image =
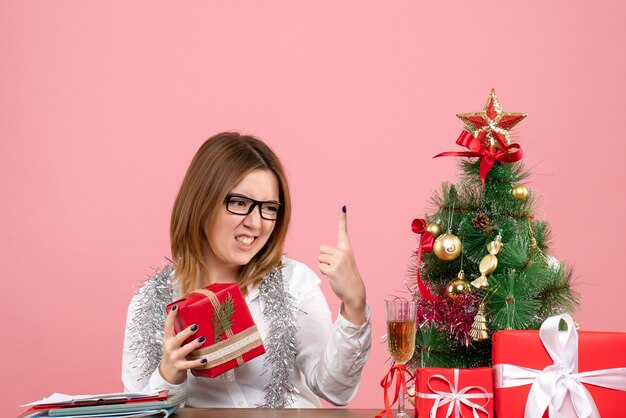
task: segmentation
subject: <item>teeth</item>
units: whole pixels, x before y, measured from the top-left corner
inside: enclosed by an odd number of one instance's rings
[[[236,237],[236,240],[245,245],[250,245],[254,240],[254,238],[250,237],[242,236],[238,236],[240,237]]]

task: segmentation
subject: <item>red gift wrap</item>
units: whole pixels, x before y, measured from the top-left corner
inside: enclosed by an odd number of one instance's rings
[[[416,371],[416,385],[415,404],[419,417],[443,418],[448,417],[458,418],[463,417],[477,417],[484,418],[493,417],[493,370],[488,367],[458,369],[448,368],[421,368]]]
[[[583,416],[608,418],[626,416],[626,333],[582,331],[576,332],[573,321],[569,315],[560,315],[544,321],[541,331],[527,331],[517,330],[496,332],[493,336],[492,362],[495,374],[494,378],[496,414],[497,418],[550,417],[550,411],[569,417]],[[559,331],[559,324],[562,318],[568,325],[567,331]],[[551,328],[547,326],[551,320]]]
[[[170,311],[173,305],[177,305],[177,314],[174,328],[176,333],[194,324],[198,326],[197,332],[185,341],[185,344],[205,335],[206,340],[203,345],[188,356],[187,360],[207,359],[207,363],[203,367],[191,369],[192,375],[202,377],[215,377],[248,361],[265,353],[262,341],[244,298],[237,284],[233,283],[214,283],[202,289],[195,290],[186,296],[167,305],[166,312]]]

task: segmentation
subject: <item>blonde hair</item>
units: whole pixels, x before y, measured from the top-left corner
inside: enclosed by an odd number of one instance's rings
[[[223,132],[210,138],[202,144],[191,162],[176,198],[172,212],[170,228],[171,251],[176,271],[176,278],[183,296],[197,288],[208,272],[203,255],[203,244],[211,245],[204,228],[210,229],[214,226],[217,214],[224,204],[226,196],[235,185],[251,172],[258,169],[269,170],[276,176],[279,186],[279,200],[282,204],[281,213],[267,242],[261,250],[241,269],[238,283],[244,293],[249,284],[257,285],[274,267],[280,266],[286,234],[290,220],[291,203],[287,181],[280,160],[265,143],[254,137],[233,132]]]

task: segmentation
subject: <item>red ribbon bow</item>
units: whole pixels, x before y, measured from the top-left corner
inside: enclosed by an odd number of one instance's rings
[[[393,414],[391,408],[397,401],[401,386],[404,390],[404,393],[407,394],[407,380],[405,376],[406,373],[412,380],[414,377],[406,367],[402,364],[394,364],[382,380],[380,384],[384,390],[384,395],[385,409],[380,412],[375,418],[381,418],[385,416],[389,418],[393,418]],[[389,399],[388,390],[393,384],[394,377],[396,377],[396,382],[393,401],[390,404]],[[417,417],[417,409],[415,409],[414,416]]]
[[[426,229],[427,225],[426,220],[418,218],[413,220],[412,227],[413,232],[421,236],[417,256],[417,282],[420,293],[425,299],[435,302],[440,302],[440,300],[433,295],[428,287],[424,283],[421,277],[420,269],[422,256],[422,252],[432,252],[433,244],[435,239],[432,233]]]
[[[504,163],[511,163],[516,162],[522,159],[523,153],[519,144],[514,143],[494,152],[494,149],[485,147],[482,140],[483,135],[479,135],[479,138],[475,137],[467,131],[463,131],[455,143],[469,149],[469,152],[447,152],[441,153],[433,157],[434,158],[445,156],[480,157],[480,176],[484,185],[486,176],[492,168],[496,161]]]

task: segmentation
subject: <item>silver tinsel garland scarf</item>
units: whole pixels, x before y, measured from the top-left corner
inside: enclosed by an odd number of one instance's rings
[[[136,303],[132,313],[128,332],[130,336],[130,351],[134,352],[137,363],[131,366],[139,369],[140,380],[149,377],[158,366],[162,357],[162,348],[164,332],[164,324],[166,317],[165,306],[175,299],[170,276],[174,269],[170,264],[160,269],[156,269],[155,274],[144,282],[135,297]]]
[[[281,269],[275,268],[261,281],[260,296],[264,300],[263,318],[269,322],[268,333],[264,343],[266,354],[264,365],[266,370],[271,372],[271,379],[264,389],[265,394],[263,408],[286,408],[293,402],[294,387],[289,378],[290,371],[294,369],[297,351],[295,341],[297,329],[295,313],[295,301],[287,290]],[[174,294],[171,276],[174,270],[171,265],[167,265],[145,281],[135,297],[137,302],[132,313],[128,331],[130,338],[130,350],[134,353],[138,363],[131,366],[140,369],[140,380],[149,377],[158,366],[162,357],[163,328],[166,316],[165,306],[174,300]]]
[[[297,351],[295,344],[295,337],[297,330],[295,314],[295,302],[292,296],[285,288],[285,284],[281,270],[275,268],[263,279],[260,290],[260,297],[264,300],[265,304],[263,311],[264,320],[269,320],[269,329],[267,337],[264,343],[266,350],[265,368],[271,370],[271,378],[265,389],[265,404],[261,407],[268,408],[284,408],[289,406],[293,401],[294,386],[289,377],[289,371],[293,370]]]

